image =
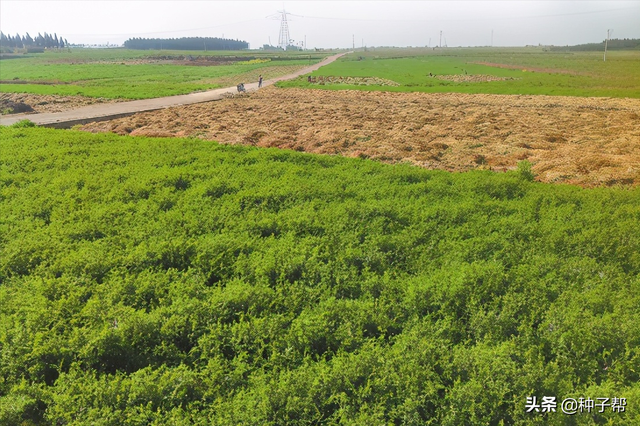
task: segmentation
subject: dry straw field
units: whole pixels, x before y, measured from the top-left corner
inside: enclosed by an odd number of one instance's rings
[[[461,171],[479,168],[489,168],[498,172],[514,169],[520,160],[530,160],[539,181],[593,186],[640,183],[640,99],[627,99],[446,93],[442,94],[282,89],[271,87],[255,93],[221,101],[140,114],[107,122],[87,124],[81,128],[87,131],[137,135],[197,137],[229,144],[246,144],[282,148],[315,153],[366,157],[392,163],[408,162],[428,168]]]

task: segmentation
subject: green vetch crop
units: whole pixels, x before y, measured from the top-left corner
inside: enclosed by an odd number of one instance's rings
[[[363,160],[239,146],[226,146],[196,139],[157,139],[34,128],[25,124],[0,130],[0,424],[217,424],[451,424],[638,424],[640,408],[640,198],[639,189],[589,189],[532,182],[526,162],[515,172],[500,174],[483,171],[455,174]],[[525,413],[526,398],[533,396],[627,398],[626,411],[574,415]]]

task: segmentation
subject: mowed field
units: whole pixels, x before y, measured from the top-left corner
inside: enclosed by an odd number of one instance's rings
[[[515,169],[519,161],[529,160],[540,181],[552,183],[570,183],[588,186],[640,184],[640,99],[624,99],[533,96],[402,93],[268,88],[257,93],[220,101],[139,114],[106,122],[92,123],[79,127],[87,131],[149,136],[186,136],[228,143],[282,148],[321,154],[334,154],[372,159],[390,163],[408,162],[425,168],[455,171],[486,169],[502,172]]]

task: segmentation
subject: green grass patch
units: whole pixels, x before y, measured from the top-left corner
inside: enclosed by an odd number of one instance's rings
[[[500,174],[484,171],[456,174],[362,160],[238,146],[224,146],[196,139],[151,139],[34,128],[22,125],[0,131],[0,424],[69,424],[133,425],[144,424],[448,424],[638,424],[640,416],[640,189],[588,189],[533,183],[529,164],[523,163],[517,172]],[[567,398],[627,398],[626,411],[574,415],[525,413],[525,404],[529,396]]]
[[[539,49],[498,49],[476,48],[472,49],[450,49],[436,50],[416,49],[374,50],[351,54],[314,72],[311,76],[377,77],[394,81],[400,85],[396,87],[386,86],[329,85],[309,84],[306,77],[278,84],[282,87],[313,87],[329,89],[347,89],[398,91],[402,92],[413,91],[433,93],[443,92],[579,96],[640,97],[640,51],[610,52],[607,62],[603,62],[602,54],[597,52],[544,52]],[[506,78],[501,81],[469,82],[458,82],[442,80],[436,76],[461,76],[476,75]],[[518,67],[511,69],[476,64],[482,62]]]
[[[0,79],[4,82],[0,87],[0,92],[11,93],[26,93],[56,95],[81,95],[94,97],[134,99],[142,99],[183,94],[221,87],[214,81],[219,78],[245,74],[249,72],[258,70],[268,78],[281,75],[277,68],[283,65],[303,66],[314,63],[322,58],[317,55],[273,54],[251,55],[234,52],[197,52],[145,51],[143,55],[140,51],[93,49],[80,49],[69,52],[30,55],[17,59],[3,60],[0,70]],[[210,57],[223,55],[236,60],[246,58],[235,63],[213,66],[196,66],[161,63],[144,63],[147,59],[161,57],[184,57],[188,55]],[[265,62],[250,61],[254,58],[269,59]],[[22,84],[11,84],[17,79]]]

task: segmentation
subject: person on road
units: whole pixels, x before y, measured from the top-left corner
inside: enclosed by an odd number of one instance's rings
[[[258,88],[261,88],[262,87],[262,83],[263,79],[261,74],[259,77]]]

